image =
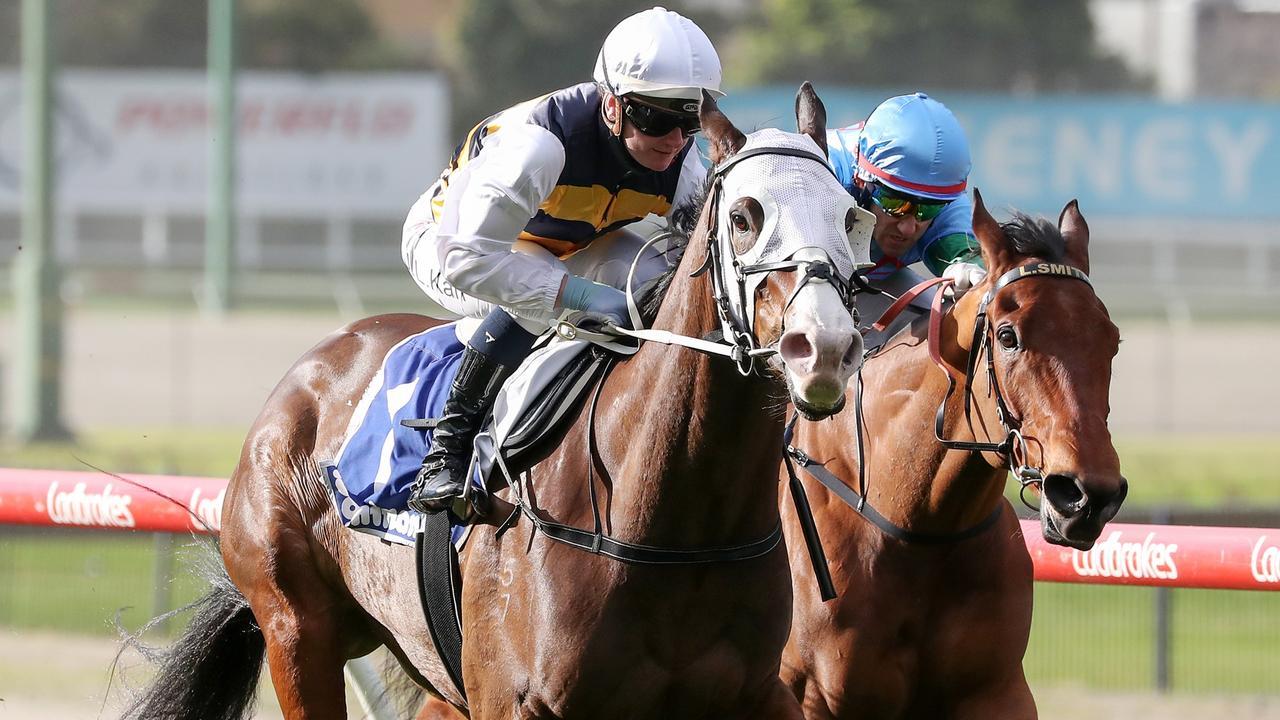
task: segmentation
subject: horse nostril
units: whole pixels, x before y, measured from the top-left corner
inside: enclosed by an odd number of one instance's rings
[[[861,358],[864,348],[864,342],[861,335],[855,333],[851,338],[849,346],[842,357],[842,366],[856,366],[861,362]]]
[[[1042,493],[1051,506],[1064,515],[1070,517],[1080,512],[1088,502],[1087,496],[1074,476],[1062,474],[1052,474],[1045,478],[1042,485]]]
[[[805,333],[799,332],[789,332],[784,334],[780,344],[780,352],[784,360],[790,362],[801,360],[814,355],[814,348]]]

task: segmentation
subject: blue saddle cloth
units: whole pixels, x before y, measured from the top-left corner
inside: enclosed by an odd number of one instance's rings
[[[452,323],[405,338],[389,351],[352,416],[343,445],[334,461],[322,463],[340,519],[351,529],[376,535],[390,542],[412,545],[422,525],[422,515],[406,508],[410,487],[430,446],[430,431],[402,426],[401,420],[439,417],[461,361],[464,346],[456,337]]]

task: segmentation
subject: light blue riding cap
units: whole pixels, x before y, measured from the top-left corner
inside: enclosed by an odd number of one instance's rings
[[[966,190],[971,161],[968,141],[958,121],[948,108],[923,93],[917,93],[893,97],[880,104],[865,121],[858,139],[858,176],[864,180],[873,180],[906,194],[941,200],[954,200]]]

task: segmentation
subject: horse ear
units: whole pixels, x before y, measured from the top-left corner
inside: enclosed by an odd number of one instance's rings
[[[796,96],[795,107],[798,131],[809,136],[821,149],[824,155],[829,155],[826,134],[826,123],[827,117],[825,107],[809,81],[804,81],[800,87]]]
[[[1083,271],[1087,274],[1089,270],[1088,246],[1089,240],[1089,228],[1078,207],[1078,200],[1073,199],[1064,208],[1060,216],[1058,223],[1059,230],[1064,239],[1066,257],[1069,262]]]
[[[704,90],[699,112],[701,126],[707,139],[710,159],[713,164],[717,164],[737,153],[746,144],[746,138],[719,109],[709,92]]]
[[[973,205],[973,230],[980,244],[983,260],[989,272],[998,275],[998,269],[1007,267],[1013,264],[1009,256],[1010,250],[1003,230],[986,208],[979,191],[975,187]]]

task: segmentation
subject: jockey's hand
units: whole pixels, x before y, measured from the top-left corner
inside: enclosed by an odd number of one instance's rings
[[[561,293],[560,300],[561,307],[579,312],[574,315],[601,325],[611,322],[621,327],[631,327],[625,293],[611,286],[595,282],[579,276],[569,275]]]
[[[988,272],[982,266],[974,263],[958,262],[950,264],[944,271],[942,277],[954,280],[953,286],[955,295],[959,296],[984,280]]]

